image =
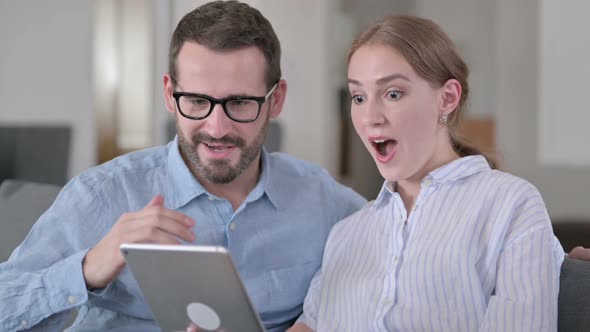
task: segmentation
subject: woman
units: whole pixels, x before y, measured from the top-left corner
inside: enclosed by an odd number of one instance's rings
[[[559,284],[559,268],[563,259],[563,250],[553,235],[551,224],[543,200],[535,187],[524,180],[495,169],[494,161],[466,143],[457,134],[458,119],[468,95],[468,70],[449,37],[432,21],[415,17],[393,16],[379,20],[356,38],[349,53],[348,85],[352,98],[352,120],[358,134],[371,154],[385,182],[377,199],[335,226],[330,235],[325,250],[322,268],[312,281],[304,306],[304,312],[292,331],[550,331],[557,329],[557,300]]]

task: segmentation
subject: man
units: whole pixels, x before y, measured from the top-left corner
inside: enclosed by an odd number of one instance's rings
[[[357,210],[366,201],[353,191],[339,184],[321,168],[283,154],[268,154],[262,148],[269,121],[281,113],[287,90],[287,83],[281,79],[279,42],[270,24],[256,9],[234,1],[209,3],[192,11],[181,20],[172,37],[169,59],[169,73],[163,77],[166,108],[175,115],[178,130],[176,139],[167,145],[126,155],[85,172],[68,183],[49,210],[39,219],[25,240],[0,267],[0,331],[11,331],[29,329],[54,330],[63,328],[74,308],[80,311],[70,330],[119,330],[148,331],[159,329],[140,295],[139,288],[127,269],[118,246],[124,242],[181,243],[220,245],[227,246],[268,331],[285,330],[299,316],[309,283],[321,262],[325,241],[333,224]]]

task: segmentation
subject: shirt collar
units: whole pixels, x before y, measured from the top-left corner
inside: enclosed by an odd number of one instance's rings
[[[274,171],[271,160],[270,155],[263,146],[261,157],[262,171],[259,182],[247,199],[247,201],[253,201],[259,198],[265,193],[266,195],[273,206],[278,209],[285,205],[289,197],[288,198],[289,191],[285,190],[286,186],[282,184],[283,180],[278,173]]]
[[[457,159],[433,171],[426,176],[425,180],[430,181],[435,183],[454,182],[480,172],[491,169],[486,159],[481,155],[474,155]],[[376,208],[381,205],[387,203],[394,194],[395,182],[385,181],[378,195],[373,204],[373,207]]]
[[[379,193],[377,197],[373,203],[372,207],[375,208],[379,207],[380,205],[385,204],[391,199],[394,194],[394,190],[395,182],[384,181],[384,182]]]
[[[486,159],[481,155],[471,155],[473,156],[468,156],[457,159],[431,172],[428,177],[429,177],[435,182],[441,183],[444,182],[454,182],[480,172],[491,169]]]
[[[211,195],[206,190],[194,176],[185,162],[180,153],[177,136],[173,141],[168,144],[168,179],[169,177],[168,191],[166,199],[170,198],[171,208],[178,209],[200,195],[207,194]],[[252,202],[257,200],[265,194],[273,205],[278,209],[287,199],[287,192],[281,189],[280,180],[277,175],[272,172],[270,159],[268,154],[264,148],[261,153],[262,167],[262,172],[259,181],[255,187],[246,198],[246,202]]]
[[[206,193],[205,189],[194,176],[186,164],[180,153],[177,136],[173,141],[168,144],[168,156],[167,160],[168,168],[168,177],[169,181],[167,186],[168,190],[166,200],[170,199],[171,208],[177,209],[183,206],[195,198]]]

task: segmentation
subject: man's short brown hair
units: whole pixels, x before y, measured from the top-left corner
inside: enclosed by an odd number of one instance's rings
[[[188,41],[195,42],[215,51],[234,50],[252,46],[256,47],[262,51],[268,63],[266,75],[267,88],[271,87],[281,78],[280,57],[280,43],[270,23],[258,10],[238,1],[213,1],[197,8],[185,15],[178,24],[172,36],[169,52],[169,74],[175,80],[177,79],[176,60],[183,44]]]

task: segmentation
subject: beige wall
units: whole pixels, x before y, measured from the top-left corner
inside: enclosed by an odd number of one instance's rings
[[[71,156],[68,175],[72,176],[95,164],[96,146],[93,103],[92,62],[92,0],[68,0],[42,1],[26,0],[12,1],[2,0],[0,4],[0,123],[4,125],[39,125],[47,124],[68,125],[72,127],[73,133],[70,150]]]
[[[539,111],[539,92],[538,88],[539,72],[539,2],[535,0],[518,1],[498,0],[497,35],[498,79],[496,83],[498,94],[496,113],[498,144],[504,156],[506,169],[529,180],[538,187],[546,202],[549,213],[555,222],[569,218],[590,220],[590,205],[588,201],[590,182],[590,168],[572,167],[555,167],[543,166],[539,161],[538,151]],[[582,143],[578,153],[588,153]],[[579,105],[581,111],[588,106]],[[564,149],[571,148],[564,145]]]
[[[290,90],[282,120],[286,127],[286,151],[324,166],[337,175],[337,128],[334,120],[337,116],[337,97],[334,89],[346,73],[338,73],[343,66],[340,57],[347,34],[351,37],[358,28],[391,9],[391,13],[416,13],[436,19],[461,46],[472,69],[472,86],[475,91],[471,104],[472,111],[493,115],[497,122],[497,144],[503,156],[505,169],[529,180],[539,188],[554,219],[575,218],[590,219],[590,205],[586,199],[590,185],[590,168],[582,165],[545,166],[540,158],[541,93],[540,89],[542,49],[541,44],[544,18],[550,11],[543,12],[538,0],[500,0],[480,2],[452,0],[452,6],[444,6],[439,2],[420,0],[412,6],[387,1],[371,0],[374,6],[355,6],[355,2],[310,1],[305,7],[295,0],[251,0],[275,25],[285,51],[284,66]],[[58,0],[49,2],[26,0],[0,1],[0,98],[2,105],[0,120],[3,124],[20,123],[44,123],[71,124],[74,129],[70,175],[75,175],[95,163],[96,148],[93,104],[92,63],[92,2],[87,0]],[[203,1],[176,0],[172,2],[153,0],[155,41],[153,84],[154,135],[156,144],[163,141],[162,125],[168,117],[161,101],[161,75],[166,71],[168,40],[173,28],[182,15]],[[353,163],[356,168],[355,177],[344,180],[369,194],[381,182],[371,162],[363,152],[362,146],[357,141]],[[588,115],[588,104],[568,106],[571,113],[563,120],[566,127],[569,116]],[[575,154],[588,154],[584,142],[562,146]],[[562,5],[574,6],[585,2],[570,1]],[[30,98],[29,91],[36,91],[36,98]],[[334,38],[334,31],[342,33]]]
[[[539,7],[539,25],[538,92],[539,100],[538,135],[538,159],[544,166],[590,168],[590,154],[587,145],[590,140],[590,132],[587,127],[590,122],[590,105],[588,101],[590,69],[590,24],[588,24],[588,15],[590,11],[590,0],[570,0],[563,2],[548,0],[541,0]]]

